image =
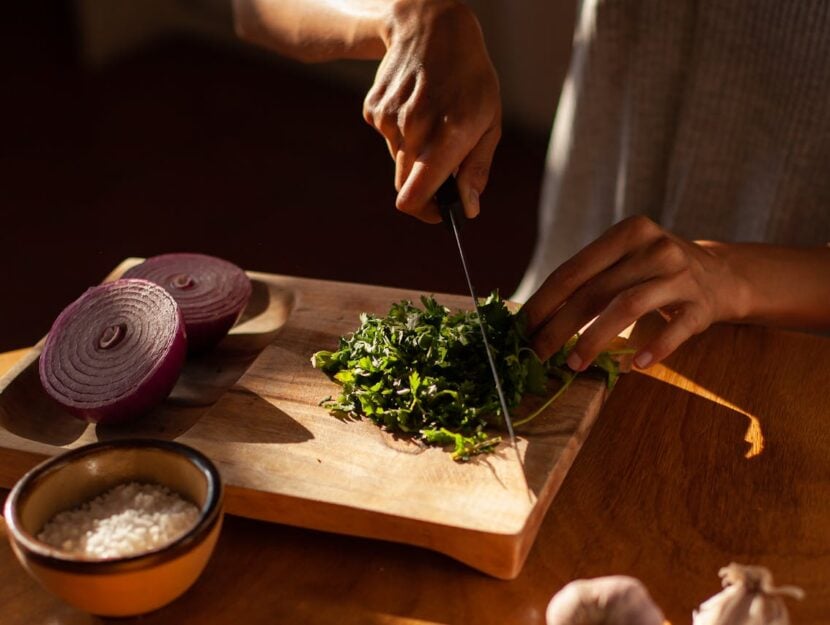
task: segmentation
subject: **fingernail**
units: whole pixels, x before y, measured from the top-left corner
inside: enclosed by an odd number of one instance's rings
[[[566,361],[570,369],[574,371],[580,371],[582,366],[582,360],[580,356],[575,352],[571,352],[568,357]]]
[[[638,368],[643,369],[649,366],[652,361],[653,357],[651,353],[647,351],[644,351],[635,357],[635,364]]]
[[[480,212],[479,194],[477,190],[471,188],[468,194],[468,218],[473,218],[477,216]]]

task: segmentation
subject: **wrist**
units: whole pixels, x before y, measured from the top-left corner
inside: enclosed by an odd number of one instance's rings
[[[385,18],[388,11],[388,3],[384,0],[352,0],[347,3],[332,3],[326,0],[232,0],[235,31],[241,39],[272,49],[279,53],[303,62],[319,62],[344,59],[381,59],[387,50],[381,35]]]
[[[461,25],[471,24],[478,28],[478,22],[472,10],[460,0],[393,0],[388,5],[385,18],[379,26],[378,34],[387,50],[395,40],[404,39],[419,32],[428,31],[430,26],[440,21],[450,22]]]
[[[739,245],[729,243],[710,241],[697,241],[696,243],[707,251],[719,265],[715,298],[717,303],[715,313],[716,321],[727,322],[746,322],[751,320],[756,313],[757,309],[756,295],[753,288],[753,280],[751,274],[751,266],[747,266],[745,255]]]
[[[722,307],[719,320],[797,328],[810,328],[827,329],[830,325],[830,283],[826,278],[830,270],[830,250],[823,248],[796,248],[757,243],[701,243],[722,262],[723,276],[717,298]]]

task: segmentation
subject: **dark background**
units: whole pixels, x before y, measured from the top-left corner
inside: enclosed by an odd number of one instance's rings
[[[453,242],[444,227],[425,225],[394,210],[393,166],[382,139],[361,120],[362,91],[270,55],[182,35],[164,37],[93,70],[82,62],[74,4],[55,1],[7,3],[0,27],[0,63],[3,81],[0,99],[0,288],[0,351],[27,346],[44,334],[59,311],[126,257],[193,250],[224,257],[247,269],[319,278],[405,287],[427,292],[464,292],[465,286]],[[508,121],[486,194],[482,198],[482,216],[466,227],[465,239],[479,292],[497,288],[509,296],[529,259],[535,234],[536,210],[547,139],[546,134],[513,128]]]

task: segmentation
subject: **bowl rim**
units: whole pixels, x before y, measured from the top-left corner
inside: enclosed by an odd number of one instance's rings
[[[15,485],[7,497],[4,513],[10,537],[20,545],[26,557],[45,567],[86,574],[109,574],[140,570],[153,567],[176,558],[193,548],[220,522],[224,489],[219,471],[210,459],[198,450],[178,442],[154,439],[119,439],[111,441],[100,441],[70,450],[48,459],[28,471]],[[38,540],[23,528],[18,511],[19,502],[41,481],[70,462],[113,449],[155,449],[183,456],[193,464],[206,478],[207,490],[204,503],[199,510],[199,516],[195,525],[173,541],[154,549],[127,556],[95,559],[71,554]]]

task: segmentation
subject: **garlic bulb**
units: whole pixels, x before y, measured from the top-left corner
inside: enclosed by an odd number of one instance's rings
[[[732,563],[727,567],[722,568],[719,572],[724,590],[702,603],[693,615],[693,625],[790,625],[790,619],[782,597],[786,596],[802,600],[804,591],[794,586],[774,587],[771,572],[764,567],[743,565]]]
[[[549,603],[546,614],[547,625],[663,625],[665,620],[662,611],[653,601],[640,581],[634,578],[625,576],[610,576],[599,578],[573,581],[560,590]]]

